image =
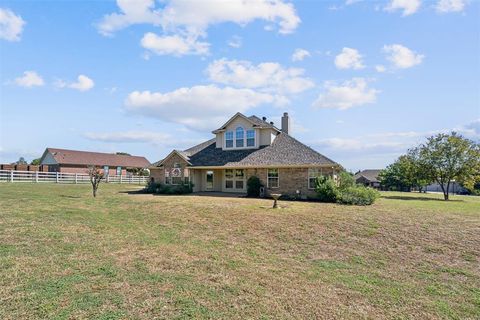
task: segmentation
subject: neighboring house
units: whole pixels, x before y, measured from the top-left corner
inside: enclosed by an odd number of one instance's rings
[[[83,151],[71,150],[52,148],[47,148],[43,154],[40,160],[41,165],[48,165],[49,171],[51,172],[74,173],[87,173],[88,167],[93,165],[103,170],[103,172],[109,175],[126,175],[126,169],[139,169],[148,168],[150,165],[149,161],[144,157],[138,156],[120,155],[108,153],[104,153]]]
[[[357,184],[362,184],[366,186],[376,188],[380,188],[380,182],[378,177],[381,170],[379,169],[367,169],[369,170],[365,170],[357,172],[354,176],[354,178]]]
[[[466,189],[457,182],[456,181],[452,181],[449,186],[449,193],[456,194],[464,194],[468,193],[468,190]],[[423,188],[423,191],[428,192],[443,192],[441,187],[440,184],[436,183],[431,183],[433,184],[428,185]],[[446,189],[446,184],[445,187]]]
[[[314,190],[316,177],[320,175],[334,176],[341,169],[338,164],[290,136],[289,131],[290,123],[288,113],[284,113],[282,120],[282,130],[276,128],[272,123],[254,116],[247,117],[241,113],[237,113],[221,127],[212,132],[216,137],[184,151],[174,150],[165,158],[150,167],[151,179],[164,184],[173,185],[191,181],[194,185],[194,192],[209,191],[246,193],[248,177],[257,176],[265,187],[266,194],[273,193],[279,193],[304,197],[315,194]]]

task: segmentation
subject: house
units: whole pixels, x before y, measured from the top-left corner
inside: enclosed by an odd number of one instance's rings
[[[174,185],[192,181],[194,185],[193,192],[208,191],[246,193],[247,187],[247,180],[252,176],[257,176],[265,188],[266,194],[275,193],[305,197],[314,195],[315,179],[320,175],[327,175],[336,177],[336,172],[340,171],[340,165],[297,140],[289,135],[290,121],[288,113],[283,113],[281,129],[277,128],[272,122],[267,122],[265,117],[261,119],[256,116],[248,117],[238,112],[219,128],[211,132],[216,136],[209,140],[185,150],[174,150],[163,159],[150,167],[151,180],[170,185]]]
[[[44,152],[40,160],[40,165],[48,165],[49,171],[51,172],[74,173],[87,173],[88,167],[94,165],[104,170],[102,171],[109,175],[126,175],[126,169],[142,169],[150,167],[150,163],[145,157],[94,152],[71,150],[52,148],[47,148]]]
[[[366,186],[375,188],[379,189],[380,187],[379,175],[382,170],[380,169],[367,169],[369,170],[365,170],[357,172],[354,176],[354,178],[357,184],[362,184]]]

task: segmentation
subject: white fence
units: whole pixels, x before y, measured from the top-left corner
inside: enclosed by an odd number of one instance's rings
[[[90,183],[90,179],[88,174],[68,173],[52,172],[30,171],[4,170],[0,170],[0,182],[23,182],[46,183],[54,183],[75,184]],[[118,175],[109,175],[103,180],[108,183],[137,184],[142,185],[147,183],[150,177],[126,175],[124,176]]]

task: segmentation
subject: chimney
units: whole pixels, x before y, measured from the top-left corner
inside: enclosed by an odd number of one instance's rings
[[[281,131],[287,134],[289,134],[290,122],[290,120],[287,112],[285,112],[284,111],[283,116],[281,119]]]

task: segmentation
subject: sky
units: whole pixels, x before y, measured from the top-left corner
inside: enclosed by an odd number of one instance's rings
[[[22,156],[30,161],[41,156],[46,147],[106,152],[124,152],[144,156],[151,162],[159,161],[173,149],[184,149],[211,138],[212,132],[238,111],[248,115],[265,116],[279,126],[282,113],[288,111],[292,122],[291,135],[352,171],[385,167],[408,149],[422,142],[430,135],[454,130],[475,141],[480,141],[480,1],[469,0],[309,1],[264,0],[244,1],[123,0],[113,1],[1,1],[0,6],[0,163],[10,163]]]

